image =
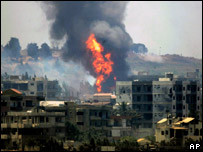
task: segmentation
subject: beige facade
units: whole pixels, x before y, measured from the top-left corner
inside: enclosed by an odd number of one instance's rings
[[[35,77],[37,78],[33,78],[30,80],[21,80],[20,78],[16,79],[3,80],[1,83],[2,83],[2,88],[0,89],[4,90],[12,88],[14,88],[22,92],[24,95],[29,96],[43,96],[47,99],[45,100],[55,100],[59,97],[60,93],[60,88],[59,84],[57,80],[52,80],[54,81],[47,80],[42,77]]]
[[[166,143],[169,142],[174,139],[178,145],[185,146],[185,141],[190,138],[194,140],[194,141],[202,139],[202,122],[191,117],[185,117],[183,118],[164,118],[161,120],[157,122],[157,125],[155,131],[156,142],[160,142],[165,141]]]
[[[22,149],[24,140],[29,136],[29,137],[33,137],[35,138],[37,136],[41,138],[42,137],[52,137],[59,140],[63,140],[65,137],[65,113],[61,112],[46,112],[41,109],[36,108],[26,112],[8,112],[6,116],[1,117],[1,140],[9,141],[11,147],[15,147],[15,145],[18,145],[17,149]]]
[[[105,136],[110,137],[111,135],[111,131],[110,118],[112,110],[112,106],[108,105],[103,105],[101,102],[101,105],[95,104],[97,105],[91,104],[93,105],[78,105],[76,109],[76,123],[79,128],[84,131],[87,130],[89,130],[93,128],[99,132],[100,132]]]

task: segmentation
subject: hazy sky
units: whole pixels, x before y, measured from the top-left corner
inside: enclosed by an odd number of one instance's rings
[[[150,53],[163,54],[181,54],[185,56],[190,56],[200,58],[202,58],[202,2],[198,1],[199,2],[179,2],[143,2],[129,2],[126,12],[126,17],[124,22],[126,26],[126,29],[133,39],[134,43],[141,43],[145,44],[148,49]],[[49,38],[49,28],[51,23],[47,21],[45,15],[40,6],[40,2],[28,2],[24,1],[18,2],[1,2],[1,44],[4,45],[9,41],[10,37],[15,37],[19,38],[21,46],[24,50],[28,43],[35,42],[39,45],[45,42],[51,45],[51,42]]]

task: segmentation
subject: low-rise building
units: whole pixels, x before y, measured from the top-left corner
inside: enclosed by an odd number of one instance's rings
[[[5,91],[6,90],[12,88],[19,90],[23,94],[27,96],[43,96],[48,100],[55,100],[59,97],[61,92],[61,88],[57,80],[53,80],[53,81],[45,79],[46,78],[40,77],[34,77],[30,79],[24,80],[19,77],[21,76],[10,76],[10,78],[1,81],[1,90]]]
[[[167,117],[169,118],[164,118],[161,120],[157,122],[157,125],[155,131],[156,142],[157,142],[161,143],[162,141],[167,142],[165,143],[172,141],[170,140],[175,140],[176,144],[180,145],[181,146],[185,146],[185,144],[186,140],[190,138],[195,141],[200,141],[198,140],[202,139],[202,122],[194,118],[190,117],[186,117],[182,118],[182,117],[177,118]]]
[[[95,93],[93,96],[93,101],[100,102],[111,102],[113,104],[117,103],[116,102],[116,96],[110,93]]]

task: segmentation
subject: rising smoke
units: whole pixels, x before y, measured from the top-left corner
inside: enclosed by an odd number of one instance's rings
[[[53,22],[50,33],[52,39],[57,41],[61,40],[65,37],[67,37],[65,44],[62,49],[62,56],[63,61],[67,62],[71,61],[82,64],[85,68],[92,76],[97,77],[92,66],[92,60],[91,55],[87,53],[86,49],[85,42],[91,33],[94,33],[99,43],[103,45],[104,49],[104,53],[111,52],[112,55],[112,59],[114,63],[113,68],[113,72],[103,85],[103,92],[109,91],[110,87],[114,86],[113,76],[117,76],[117,80],[125,80],[128,76],[129,67],[126,62],[125,59],[132,43],[132,39],[126,31],[124,26],[123,21],[125,14],[125,10],[128,2],[87,2],[89,1],[77,2],[70,1],[66,2],[55,2],[43,2],[42,7],[45,11],[47,15],[47,19],[53,20]]]
[[[59,80],[59,81],[61,85],[64,81],[67,85],[73,86],[76,90],[79,90],[80,84],[80,82],[89,80],[89,76],[81,65],[73,63],[74,62],[64,62],[64,61],[60,59],[60,50],[57,48],[51,48],[45,43],[44,43],[40,46],[39,47],[36,43],[32,43],[28,44],[26,49],[22,50],[18,38],[11,38],[9,42],[4,46],[1,46],[1,72],[2,74],[6,72],[7,73],[13,75],[13,74],[20,75],[24,74],[24,73],[28,72],[28,74],[33,76],[34,75],[42,77],[44,77],[46,74],[50,80]]]

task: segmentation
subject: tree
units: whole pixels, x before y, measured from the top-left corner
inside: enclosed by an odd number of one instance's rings
[[[125,137],[120,138],[120,139],[116,145],[116,150],[119,151],[137,151],[139,147],[139,145],[136,138],[135,137],[127,136]]]
[[[77,126],[73,124],[68,121],[65,123],[65,128],[66,126],[65,130],[66,128],[66,139],[71,140],[78,140],[79,138],[80,133],[81,133],[77,127]]]
[[[142,117],[138,114],[137,113],[136,111],[129,107],[128,107],[127,103],[123,102],[122,103],[118,103],[118,109],[116,109],[113,111],[113,115],[126,116],[131,117],[131,124],[134,124],[137,118],[138,118]]]

